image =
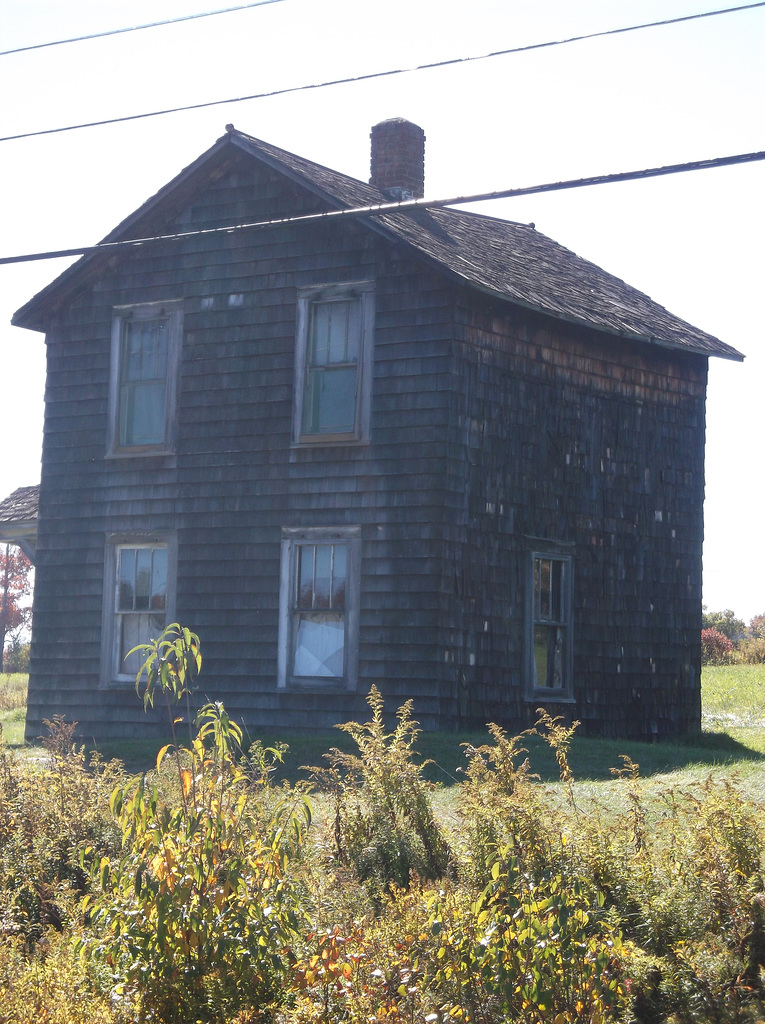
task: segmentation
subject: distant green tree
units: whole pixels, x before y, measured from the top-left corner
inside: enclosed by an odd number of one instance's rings
[[[762,613],[753,617],[750,622],[749,631],[750,635],[754,638],[758,638],[765,639],[765,613]]]
[[[713,629],[727,637],[734,643],[748,634],[746,623],[742,620],[736,617],[734,612],[730,609],[720,611],[708,612],[704,606],[702,613],[702,629]]]

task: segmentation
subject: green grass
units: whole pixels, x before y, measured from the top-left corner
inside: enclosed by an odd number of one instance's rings
[[[765,726],[765,664],[759,665],[705,666],[702,672],[702,700],[704,729],[715,729],[723,728],[727,731],[732,728]]]
[[[0,724],[4,738],[9,745],[16,746],[23,744],[26,712],[26,703],[28,676],[24,674],[15,674],[1,673],[0,678]]]
[[[621,767],[623,754],[639,764],[643,777],[687,771],[697,775],[719,765],[734,766],[759,788],[760,775],[765,775],[765,665],[705,667],[702,674],[703,733],[667,744],[574,737],[569,758],[575,777],[582,782],[605,782],[613,777],[611,769]],[[308,733],[266,733],[256,736],[264,745],[289,744],[277,775],[290,781],[308,777],[301,767],[326,765],[324,754],[333,747],[353,752],[353,741],[340,730],[319,730]],[[490,742],[488,733],[422,732],[416,748],[421,758],[435,762],[425,769],[429,780],[447,786],[459,781],[466,762],[463,744],[479,745]],[[6,741],[15,748],[23,745],[27,676],[0,674],[0,720]],[[162,740],[149,739],[104,743],[99,747],[103,757],[121,759],[131,773],[152,767]],[[527,743],[532,770],[545,782],[557,780],[558,772],[553,753],[539,737],[528,737]]]

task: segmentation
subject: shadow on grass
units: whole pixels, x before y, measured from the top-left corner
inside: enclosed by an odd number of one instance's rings
[[[765,762],[765,751],[753,742],[743,742],[723,732],[705,732],[669,743],[643,743],[635,741],[574,737],[568,758],[576,780],[582,781],[606,780],[613,777],[611,769],[623,767],[622,754],[639,764],[641,776],[646,777],[691,767],[721,766],[743,761]],[[310,774],[302,766],[327,766],[325,755],[332,747],[356,753],[354,742],[340,730],[318,730],[308,733],[264,734],[256,737],[265,747],[285,743],[289,745],[275,773],[275,779],[292,782],[308,779]],[[422,732],[417,743],[417,761],[433,761],[423,771],[430,781],[448,786],[463,780],[467,762],[464,745],[480,746],[492,742],[488,733]],[[119,758],[131,774],[153,769],[157,753],[163,743],[157,740],[133,740],[129,741],[105,743],[98,748],[104,758]],[[554,753],[539,736],[526,736],[521,745],[527,749],[532,771],[544,782],[556,781],[559,775]],[[765,748],[765,730],[756,730],[762,733],[762,747]]]

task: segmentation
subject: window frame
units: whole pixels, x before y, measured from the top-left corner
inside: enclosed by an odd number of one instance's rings
[[[556,702],[573,702],[573,558],[571,552],[562,550],[558,547],[539,547],[531,548],[528,554],[526,582],[526,698],[536,700],[543,699]],[[557,687],[539,684],[537,676],[537,666],[535,654],[535,633],[538,626],[555,627],[564,630],[561,654],[562,664],[562,684]],[[552,613],[543,617],[538,608],[538,592],[535,584],[537,562],[559,563],[562,570],[560,585],[560,615],[556,617]]]
[[[361,526],[350,527],[286,528],[282,529],[277,668],[277,689],[354,692],[358,681]],[[302,610],[298,607],[297,592],[298,550],[304,546],[344,544],[346,551],[343,676],[339,677],[294,675],[294,665],[297,621]]]
[[[182,340],[182,327],[183,313],[181,300],[160,301],[114,307],[111,336],[109,396],[109,418],[107,455],[113,457],[131,457],[149,454],[166,454],[175,451],[176,433],[176,411],[178,370]],[[164,438],[156,443],[144,444],[124,444],[121,440],[122,345],[126,324],[133,322],[164,320],[168,321],[167,367],[166,374]]]
[[[126,549],[164,549],[167,554],[167,571],[165,613],[165,625],[175,621],[175,600],[177,569],[177,540],[174,533],[164,532],[118,534],[109,535],[106,540],[104,567],[104,588],[102,606],[101,684],[105,686],[122,686],[135,683],[135,673],[121,671],[120,628],[122,614],[119,609],[119,579],[118,568],[120,552]]]
[[[372,281],[360,281],[340,284],[298,288],[292,438],[293,446],[308,446],[320,444],[354,444],[369,441],[370,431],[374,327],[374,285]],[[303,430],[303,415],[308,387],[310,341],[314,307],[320,304],[347,301],[351,299],[359,300],[359,332],[356,377],[354,421],[353,429],[346,431],[311,433]]]

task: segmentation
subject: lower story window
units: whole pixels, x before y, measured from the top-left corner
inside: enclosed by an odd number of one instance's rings
[[[283,538],[279,642],[279,686],[296,685],[331,685],[347,688],[355,688],[358,641],[358,606],[359,530],[353,528],[342,530],[321,529],[286,531]]]
[[[104,619],[109,640],[105,675],[112,680],[134,680],[144,658],[140,652],[130,653],[136,646],[147,643],[160,635],[169,621],[172,591],[171,584],[174,574],[172,567],[172,544],[162,541],[126,541],[109,544],[107,568],[107,595],[111,595],[104,610]]]
[[[543,692],[555,692],[560,696],[571,696],[571,558],[533,552],[531,558],[531,567],[529,587],[529,601],[528,632],[530,689],[536,694]]]
[[[138,645],[144,644],[161,633],[166,624],[168,550],[165,546],[147,547],[120,546],[117,550],[118,558],[116,608],[119,674],[135,675],[144,660],[140,652],[128,653]]]

